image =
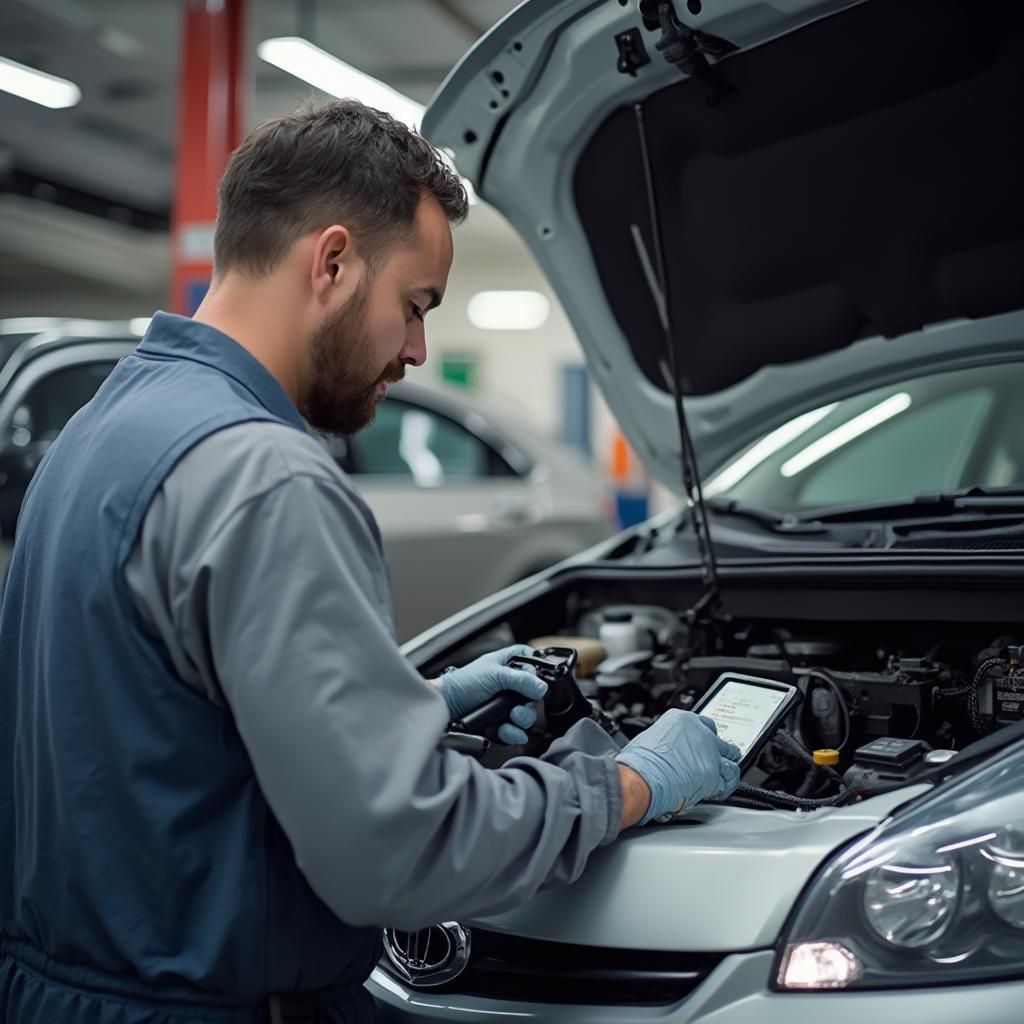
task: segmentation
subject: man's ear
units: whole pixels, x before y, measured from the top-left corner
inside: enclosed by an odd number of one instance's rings
[[[321,231],[315,240],[311,273],[311,283],[315,297],[326,302],[333,288],[350,286],[359,277],[355,272],[355,265],[358,261],[352,236],[345,226],[334,224]]]

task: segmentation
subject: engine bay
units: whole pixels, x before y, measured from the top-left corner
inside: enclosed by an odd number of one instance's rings
[[[795,685],[804,697],[743,777],[743,784],[729,802],[760,809],[804,809],[849,803],[908,784],[936,771],[965,747],[1024,717],[1024,630],[999,622],[841,619],[838,615],[779,619],[677,609],[665,603],[630,600],[602,601],[600,591],[589,597],[570,595],[562,628],[533,636],[522,631],[538,622],[538,608],[504,624],[505,640],[573,648],[578,653],[573,675],[597,722],[622,742],[641,732],[670,707],[689,711],[726,672]],[[541,753],[559,732],[546,730],[543,712],[526,748],[491,748],[484,760],[494,766],[515,755]]]
[[[732,622],[716,628],[686,626],[664,608],[614,606],[589,613],[580,623],[586,635],[598,632],[606,615],[618,620],[627,613],[636,629],[637,650],[604,660],[582,688],[627,737],[637,734],[668,708],[691,709],[722,673],[733,672],[798,685],[805,697],[784,725],[785,733],[772,740],[744,781],[761,788],[806,798],[822,797],[836,789],[835,773],[844,776],[850,800],[905,784],[949,759],[954,751],[1024,717],[1024,649],[1015,635],[968,630],[958,636],[946,626],[931,631],[919,625],[887,629],[874,622],[869,630],[812,628],[781,624]],[[836,751],[836,773],[818,771],[794,749],[793,741],[806,752]]]

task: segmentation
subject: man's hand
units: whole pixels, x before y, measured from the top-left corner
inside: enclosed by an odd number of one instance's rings
[[[512,657],[532,654],[532,648],[525,645],[514,645],[482,656],[466,666],[443,673],[436,681],[448,707],[452,722],[456,721],[502,691],[511,690],[522,694],[527,702],[542,699],[547,691],[548,685],[531,672],[508,667],[507,663]],[[502,724],[498,731],[498,739],[506,745],[520,745],[527,742],[526,732],[536,721],[536,711],[526,702],[512,709],[509,722]]]
[[[649,728],[630,741],[617,756],[623,783],[624,804],[623,821],[637,812],[643,800],[643,792],[627,774],[624,778],[621,767],[632,769],[649,790],[650,798],[638,823],[644,824],[663,815],[675,813],[706,798],[718,798],[729,795],[738,785],[740,751],[735,745],[719,739],[713,719],[671,708]]]

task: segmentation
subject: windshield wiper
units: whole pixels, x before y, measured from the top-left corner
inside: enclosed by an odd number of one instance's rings
[[[802,518],[791,512],[781,513],[757,506],[746,505],[725,496],[717,496],[705,500],[705,504],[714,511],[720,513],[750,520],[772,531],[779,532],[804,534],[825,532],[825,527],[815,520]]]
[[[1024,489],[1020,486],[985,488],[975,486],[957,491],[924,493],[908,499],[873,501],[817,508],[798,515],[800,522],[831,523],[850,521],[904,519],[929,519],[950,517],[960,513],[979,515],[1007,515],[1013,517],[1024,514]]]

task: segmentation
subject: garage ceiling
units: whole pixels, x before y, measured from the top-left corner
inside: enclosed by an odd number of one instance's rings
[[[0,0],[0,55],[76,82],[83,92],[79,105],[54,111],[0,92],[0,318],[33,315],[129,319],[167,306],[171,263],[167,227],[172,194],[180,40],[186,2],[222,2],[218,0]],[[265,38],[298,34],[422,103],[427,101],[452,66],[479,35],[516,6],[517,0],[249,0],[247,25],[250,92],[248,126],[297,106],[311,88],[256,57],[256,45]],[[431,316],[431,351],[426,376],[437,375],[438,354],[486,351],[490,388],[517,400],[523,367],[533,365],[528,392],[534,421],[554,429],[557,406],[556,377],[543,367],[579,357],[570,327],[526,247],[494,209],[481,202],[455,234],[456,264],[443,307]],[[517,336],[508,351],[490,342],[466,317],[467,301],[478,291],[498,288],[542,290],[554,311],[545,329]]]
[[[0,7],[0,54],[78,83],[84,93],[79,106],[53,111],[0,92],[0,178],[4,190],[28,192],[43,200],[55,198],[44,182],[80,191],[79,202],[87,207],[91,197],[112,206],[115,219],[131,222],[135,212],[165,218],[170,205],[180,36],[184,0],[6,0]],[[424,103],[475,37],[516,5],[509,0],[249,0],[248,29],[252,90],[248,107],[250,125],[293,106],[310,91],[303,83],[255,58],[255,46],[261,39],[281,35],[303,35],[332,53]]]

